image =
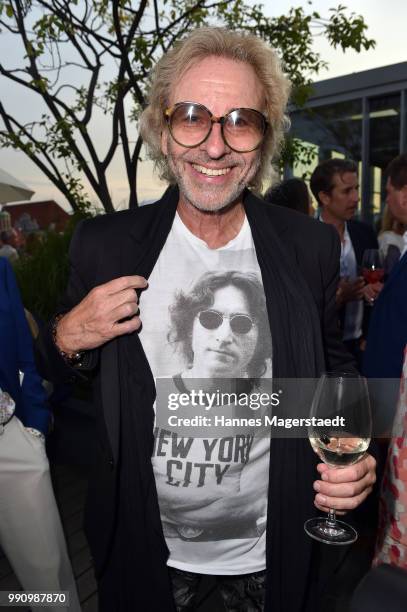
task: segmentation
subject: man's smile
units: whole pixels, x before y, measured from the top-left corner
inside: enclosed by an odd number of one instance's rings
[[[230,167],[222,168],[210,168],[193,163],[192,162],[192,167],[198,172],[205,175],[210,176],[219,176],[228,174],[231,170],[231,168]]]

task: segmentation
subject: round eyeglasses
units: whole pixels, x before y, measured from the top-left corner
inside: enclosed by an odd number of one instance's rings
[[[209,137],[214,123],[219,123],[221,127],[221,133],[224,141],[229,148],[236,152],[250,152],[258,148],[262,142],[267,130],[268,122],[264,115],[255,109],[245,108],[237,108],[220,117],[216,117],[203,105],[191,102],[180,102],[164,111],[164,115],[171,135],[175,142],[183,147],[190,148],[198,146]]]
[[[254,323],[248,315],[242,314],[234,314],[229,316],[214,310],[207,310],[199,312],[198,319],[203,328],[210,330],[215,330],[221,326],[225,318],[229,320],[230,328],[234,333],[243,335],[249,333],[254,325]]]

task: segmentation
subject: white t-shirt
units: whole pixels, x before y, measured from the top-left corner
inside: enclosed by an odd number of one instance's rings
[[[170,232],[149,280],[149,285],[140,298],[140,314],[142,322],[140,338],[155,379],[166,378],[168,393],[186,392],[197,385],[216,385],[215,378],[243,380],[243,385],[262,377],[271,378],[271,338],[261,277],[249,224],[246,218],[238,235],[222,248],[213,249],[189,231],[177,214]],[[257,437],[252,429],[231,435],[220,429],[216,435],[206,435],[204,427],[200,436],[190,435],[161,426],[157,412],[154,450],[152,460],[156,481],[163,527],[170,554],[168,565],[184,570],[205,574],[245,574],[265,569],[265,554],[267,499],[270,440],[268,436]],[[226,408],[233,413],[233,405]]]
[[[343,340],[346,341],[360,338],[362,334],[363,308],[363,300],[354,300],[345,304],[345,312],[343,336]],[[345,223],[344,237],[341,245],[340,268],[340,273],[341,277],[346,277],[353,281],[357,276],[357,265],[355,252],[351,241],[347,225]]]

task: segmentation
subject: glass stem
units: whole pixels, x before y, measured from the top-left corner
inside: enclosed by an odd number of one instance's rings
[[[336,527],[336,513],[334,509],[329,509],[328,513],[327,522],[328,526],[331,527]]]

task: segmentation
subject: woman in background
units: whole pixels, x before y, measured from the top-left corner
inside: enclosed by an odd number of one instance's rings
[[[394,218],[387,204],[384,209],[381,225],[381,229],[378,236],[379,248],[382,254],[385,265],[386,274],[389,274],[394,266],[398,261],[404,249],[405,243],[403,234],[407,231],[407,226]]]

